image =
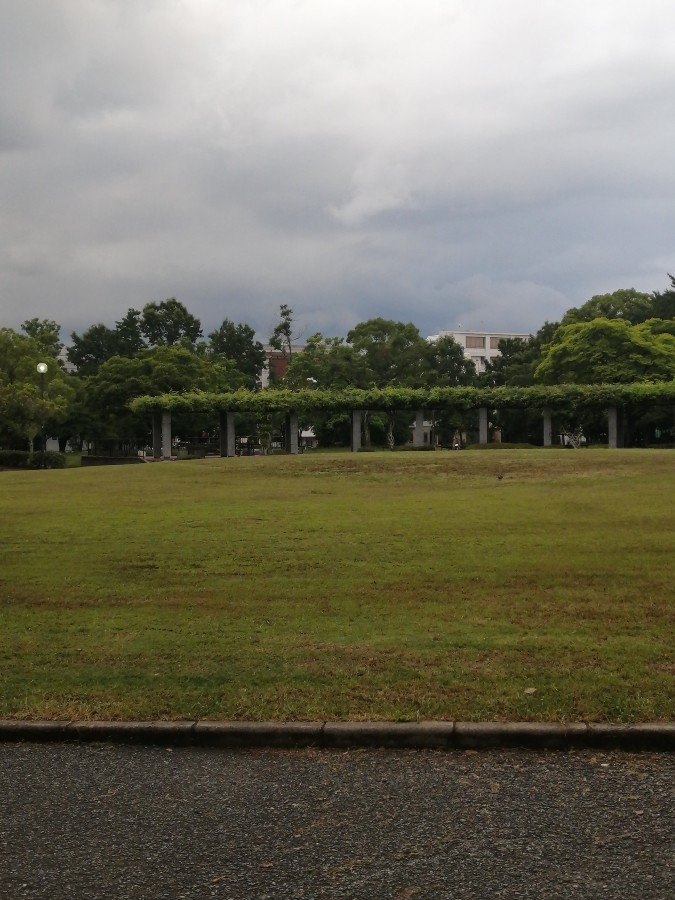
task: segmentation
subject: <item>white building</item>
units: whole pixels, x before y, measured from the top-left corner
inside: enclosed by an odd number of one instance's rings
[[[476,331],[442,331],[437,334],[428,337],[429,341],[433,342],[445,337],[451,337],[462,347],[465,357],[472,360],[478,373],[485,371],[486,362],[491,362],[499,353],[499,342],[504,339],[520,338],[527,341],[531,334]]]

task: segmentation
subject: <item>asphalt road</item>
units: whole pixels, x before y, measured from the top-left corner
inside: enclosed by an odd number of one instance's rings
[[[0,897],[87,900],[239,898],[549,898],[630,898],[670,900],[675,896],[675,755],[530,752],[241,751],[65,744],[0,744]]]

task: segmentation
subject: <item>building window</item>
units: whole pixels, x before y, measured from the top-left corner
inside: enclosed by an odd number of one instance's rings
[[[493,350],[497,350],[499,349],[499,345],[501,338],[492,336],[490,338],[490,349]]]
[[[466,338],[466,349],[485,349],[485,337],[483,336],[468,335]]]

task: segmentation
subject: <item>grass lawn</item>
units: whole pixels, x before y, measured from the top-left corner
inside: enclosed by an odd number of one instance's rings
[[[674,718],[675,451],[506,450],[489,452],[330,454],[193,461],[130,466],[0,473],[0,716],[25,718],[424,719],[638,722]]]

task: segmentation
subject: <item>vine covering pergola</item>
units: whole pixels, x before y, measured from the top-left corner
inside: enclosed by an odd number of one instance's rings
[[[637,406],[675,405],[675,381],[624,384],[508,386],[490,387],[407,388],[399,387],[376,388],[365,390],[350,388],[340,390],[309,388],[294,390],[282,388],[254,392],[242,389],[233,392],[215,393],[196,391],[137,397],[131,404],[132,411],[153,415],[155,456],[170,456],[171,413],[203,413],[220,415],[221,428],[221,456],[235,456],[234,417],[237,412],[257,416],[281,414],[288,418],[290,439],[289,453],[297,452],[297,424],[299,416],[306,420],[315,412],[348,413],[352,415],[352,450],[360,449],[361,418],[364,411],[411,411],[420,423],[425,411],[479,411],[479,443],[488,443],[488,410],[511,409],[540,410],[542,414],[544,445],[551,445],[551,416],[555,413],[569,413],[591,410],[608,414],[609,447],[621,446],[621,416],[626,409]]]

